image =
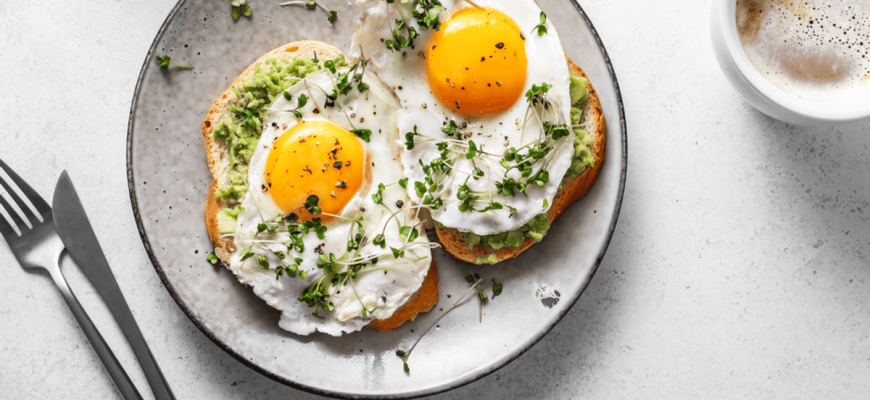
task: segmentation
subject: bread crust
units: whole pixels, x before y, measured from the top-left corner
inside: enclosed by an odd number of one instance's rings
[[[438,283],[438,277],[436,265],[433,257],[432,262],[422,285],[403,306],[396,310],[390,318],[382,320],[374,320],[368,326],[373,329],[383,332],[388,332],[394,330],[407,321],[413,321],[419,313],[430,311],[438,301],[439,296]]]
[[[229,184],[229,169],[228,152],[224,141],[213,137],[214,130],[227,113],[227,106],[234,96],[234,89],[252,76],[256,65],[262,65],[269,59],[305,57],[313,58],[315,54],[318,59],[333,59],[343,53],[338,49],[326,43],[312,40],[304,40],[289,43],[272,50],[259,58],[242,72],[222,95],[216,99],[206,115],[202,124],[202,133],[209,167],[213,178],[210,185],[204,213],[208,233],[215,246],[215,253],[228,268],[230,258],[236,250],[232,240],[224,239],[218,228],[218,215],[227,205],[224,201],[215,199],[217,192]],[[395,311],[392,317],[384,320],[374,320],[368,326],[382,332],[388,332],[394,330],[405,322],[414,320],[419,313],[431,310],[439,299],[437,268],[433,259],[426,276],[419,290],[401,307]]]
[[[576,177],[565,182],[562,190],[556,195],[547,216],[549,221],[553,222],[567,207],[584,196],[590,190],[596,179],[604,160],[606,145],[606,123],[598,95],[584,71],[566,56],[569,69],[574,75],[586,78],[586,87],[590,95],[583,108],[584,118],[593,128],[586,131],[593,136],[591,147],[595,162],[593,166],[586,169]],[[489,250],[479,245],[475,245],[472,249],[468,249],[463,233],[455,229],[436,227],[436,233],[444,249],[453,256],[466,262],[474,262],[480,256],[496,255],[497,262],[516,257],[536,242],[530,238],[526,238],[522,245],[516,248],[505,247],[498,250]]]

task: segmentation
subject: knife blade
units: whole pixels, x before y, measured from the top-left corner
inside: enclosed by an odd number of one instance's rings
[[[63,171],[56,186],[53,199],[53,207],[54,221],[57,232],[73,259],[104,301],[130,344],[139,362],[156,398],[162,400],[175,400],[174,395],[151,352],[132,314],[112,272],[67,171]]]

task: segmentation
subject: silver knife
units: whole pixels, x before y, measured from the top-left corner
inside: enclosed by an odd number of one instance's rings
[[[73,185],[68,173],[64,170],[56,186],[53,199],[53,210],[55,227],[69,253],[105,302],[132,348],[152,389],[153,393],[158,400],[176,399],[145,341],[116,281]]]

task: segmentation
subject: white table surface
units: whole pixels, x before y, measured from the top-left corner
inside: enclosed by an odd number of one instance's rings
[[[820,128],[795,127],[767,118],[742,101],[720,74],[708,40],[708,0],[581,0],[611,55],[624,97],[629,131],[628,180],[619,224],[603,263],[581,299],[554,330],[519,359],[485,378],[433,399],[579,398],[869,398],[870,387],[870,123]],[[0,157],[49,199],[60,171],[69,170],[133,312],[179,399],[320,398],[282,385],[252,371],[219,349],[188,320],[162,285],[143,248],[131,209],[126,178],[126,131],[131,99],[143,58],[175,0],[143,1],[0,1]],[[54,285],[46,275],[21,271],[5,242],[0,245],[3,277],[0,281],[0,398],[113,398],[115,390]],[[68,259],[63,268],[74,290],[144,395],[152,396],[133,355],[95,291]]]

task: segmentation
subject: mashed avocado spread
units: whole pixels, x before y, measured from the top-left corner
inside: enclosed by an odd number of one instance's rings
[[[574,142],[574,157],[565,179],[576,177],[585,170],[587,166],[593,166],[595,161],[589,146],[592,141],[591,136],[584,130],[576,126],[580,124],[583,113],[582,107],[584,102],[588,97],[587,82],[585,78],[577,76],[572,73],[570,77],[570,95],[572,104],[571,113],[571,124],[575,126],[573,130],[575,135]],[[498,250],[504,247],[516,248],[521,246],[527,237],[537,242],[541,241],[550,226],[546,212],[537,216],[521,227],[515,230],[491,235],[478,235],[471,233],[464,233],[464,238],[470,251],[476,245],[494,250]],[[477,257],[475,264],[493,264],[498,261],[494,253]]]
[[[570,73],[570,96],[572,104],[571,113],[571,124],[575,126],[573,130],[575,134],[574,145],[574,158],[568,172],[571,177],[575,177],[584,171],[586,167],[594,165],[594,158],[589,147],[592,141],[591,136],[584,130],[576,126],[580,124],[583,115],[582,104],[588,97],[588,91],[586,87],[587,80]]]
[[[263,120],[268,108],[277,96],[281,95],[285,90],[297,82],[299,78],[303,78],[321,69],[317,61],[302,57],[291,59],[269,59],[264,64],[255,66],[253,75],[234,88],[235,96],[228,102],[226,114],[214,130],[213,134],[215,138],[224,140],[229,153],[229,174],[230,184],[217,192],[216,199],[223,200],[230,205],[237,205],[246,192],[247,182],[247,165],[261,136]],[[234,233],[237,215],[240,209],[236,207],[223,209],[218,216],[218,230],[223,233]],[[340,55],[336,60],[337,65],[344,65],[344,57]]]

